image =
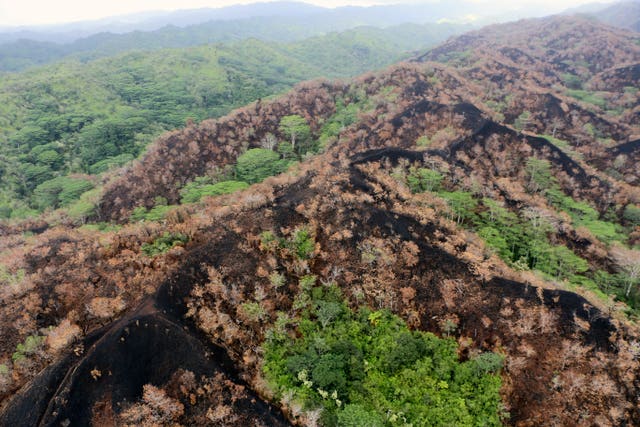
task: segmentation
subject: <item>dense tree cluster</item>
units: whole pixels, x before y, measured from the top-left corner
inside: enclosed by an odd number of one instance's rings
[[[459,362],[456,352],[457,345],[453,339],[441,339],[432,334],[417,331],[411,332],[402,320],[388,312],[365,309],[355,313],[346,305],[338,288],[334,285],[303,289],[311,305],[302,314],[302,318],[278,321],[267,338],[264,369],[267,377],[278,391],[279,396],[287,395],[288,404],[294,404],[298,399],[311,410],[316,406],[324,409],[321,416],[322,424],[328,426],[358,426],[365,422],[370,426],[422,424],[427,420],[433,426],[448,426],[501,425],[500,400],[499,394],[500,380],[498,373],[502,365],[502,356],[492,353],[483,353],[466,362]],[[285,332],[293,323],[300,331],[301,337],[293,339]]]

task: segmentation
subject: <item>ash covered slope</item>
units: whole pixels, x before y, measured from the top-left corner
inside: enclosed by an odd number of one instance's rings
[[[640,36],[636,33],[618,29],[577,17],[560,17],[521,21],[514,23],[493,26],[455,38],[417,58],[418,61],[439,61],[454,66],[461,74],[483,86],[483,99],[496,113],[504,115],[504,122],[512,124],[524,110],[532,113],[523,129],[541,134],[559,134],[576,145],[583,142],[592,144],[579,128],[589,122],[595,129],[595,136],[602,138],[610,137],[616,142],[623,142],[630,134],[639,132],[637,127],[625,128],[627,124],[638,126],[640,118],[637,92],[639,75],[636,70],[640,61]],[[554,123],[562,115],[566,116],[563,123]]]
[[[3,229],[2,262],[11,259],[11,271],[24,271],[2,294],[2,362],[27,336],[47,331],[47,342],[11,365],[12,381],[2,384],[5,400],[0,420],[7,423],[30,414],[36,425],[55,425],[68,419],[76,423],[123,423],[140,413],[153,413],[158,394],[166,404],[165,419],[183,424],[215,422],[225,425],[244,425],[262,415],[271,424],[287,422],[262,400],[273,398],[261,375],[262,344],[281,311],[295,317],[301,277],[313,273],[320,281],[337,283],[351,303],[387,308],[408,321],[412,328],[442,333],[443,322],[453,322],[463,358],[485,351],[501,351],[506,356],[501,393],[512,425],[639,425],[638,331],[617,311],[622,307],[585,292],[587,298],[566,290],[574,282],[594,281],[596,272],[613,273],[608,234],[577,221],[566,201],[570,199],[596,220],[631,227],[622,216],[626,206],[640,203],[638,188],[591,167],[591,155],[606,138],[625,144],[637,131],[626,106],[622,118],[566,94],[565,69],[545,65],[544,57],[518,44],[543,27],[550,38],[568,41],[563,29],[597,36],[592,42],[567,46],[589,77],[609,70],[591,65],[591,48],[602,34],[617,38],[610,68],[639,61],[633,36],[590,23],[555,19],[486,30],[514,36],[513,50],[506,54],[477,35],[466,36],[476,49],[445,64],[433,62],[404,64],[345,83],[307,82],[279,100],[255,104],[217,121],[211,121],[161,137],[144,158],[107,187],[99,210],[102,218],[124,221],[136,205],[151,206],[158,195],[177,203],[179,187],[196,177],[233,163],[243,148],[258,146],[266,132],[278,134],[279,118],[296,113],[308,119],[315,137],[350,104],[360,113],[328,141],[325,152],[278,176],[234,194],[176,208],[162,223],[133,223],[112,232],[43,225],[35,237],[24,236],[21,229]],[[481,218],[508,218],[510,228],[547,224],[535,241],[557,254],[570,252],[583,261],[542,267],[531,246],[512,253],[499,250]],[[303,227],[316,243],[306,260],[267,247],[260,237],[265,230],[286,239]],[[141,247],[167,233],[188,235],[191,242],[150,259]],[[310,416],[284,401],[272,402],[287,414],[288,422],[309,422]],[[438,185],[412,180],[423,169],[439,173]],[[532,165],[539,164],[550,175],[545,183],[534,178]],[[245,303],[257,303],[264,309],[260,316],[248,316]],[[284,285],[269,279],[274,271],[285,277]],[[567,143],[535,134],[552,133]],[[585,123],[597,128],[598,136],[584,129]],[[506,101],[499,112],[491,102]],[[634,240],[634,234],[614,238]]]
[[[439,61],[448,67],[432,66],[434,72],[443,74],[440,81],[437,77],[419,87],[413,82],[393,81],[389,83],[415,92],[410,102],[418,102],[424,99],[449,104],[453,101],[473,104],[496,121],[530,133],[549,135],[563,140],[589,160],[604,157],[615,145],[627,142],[640,134],[640,118],[639,73],[631,71],[640,65],[639,35],[578,18],[549,18],[494,26],[458,37],[416,58],[417,62]],[[276,133],[280,117],[293,112],[306,118],[316,133],[335,110],[335,98],[343,95],[346,85],[326,82],[321,85],[303,85],[293,94],[267,106],[259,103],[238,111],[222,122],[208,121],[197,127],[168,135],[155,144],[151,153],[123,177],[109,185],[101,208],[100,217],[117,220],[139,204],[150,206],[155,196],[161,195],[173,202],[178,201],[178,190],[186,182],[214,167],[234,160],[242,146],[220,152],[227,142],[240,141],[256,147],[266,132]],[[632,168],[619,171],[628,182],[637,183],[638,177]],[[360,78],[360,84],[366,88],[367,78]],[[257,127],[252,121],[268,124]]]
[[[491,27],[456,38],[417,58],[418,61],[440,61],[452,65],[466,77],[483,86],[482,99],[500,121],[515,125],[526,131],[554,136],[567,141],[575,150],[586,156],[586,160],[614,177],[637,185],[639,177],[637,149],[630,151],[625,144],[638,139],[640,120],[640,36],[636,33],[617,29],[576,17],[532,20]]]

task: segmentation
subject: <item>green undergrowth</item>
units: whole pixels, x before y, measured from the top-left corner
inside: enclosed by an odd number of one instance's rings
[[[640,206],[632,204],[628,204],[625,208],[623,212],[623,217],[626,223],[631,226],[634,227],[640,226]]]
[[[584,157],[582,153],[575,151],[567,141],[557,138],[551,135],[539,135],[543,138],[547,140],[552,144],[569,156],[575,160],[583,160]]]
[[[0,286],[5,285],[16,285],[20,283],[24,278],[26,273],[24,269],[19,269],[14,273],[10,271],[5,265],[0,264]]]
[[[357,103],[353,103],[346,105],[341,99],[336,104],[336,113],[325,122],[320,130],[319,143],[319,149],[325,149],[331,142],[335,141],[343,129],[351,125],[357,121],[358,115],[362,109],[362,105]]]
[[[622,227],[616,223],[599,219],[600,215],[598,211],[585,202],[577,201],[571,197],[566,195],[556,186],[546,190],[545,195],[551,204],[559,210],[566,212],[571,217],[574,227],[584,227],[588,230],[601,241],[606,243],[623,242],[628,239]]]
[[[254,148],[247,151],[238,157],[235,167],[235,174],[238,180],[250,184],[258,183],[270,176],[276,175],[286,171],[293,161],[284,158],[278,152],[262,148]]]
[[[627,240],[625,228],[621,224],[603,219],[597,210],[586,202],[576,200],[564,193],[551,173],[550,164],[545,160],[532,159],[527,163],[528,185],[530,191],[542,194],[557,212],[542,209],[524,208],[515,212],[488,198],[478,197],[468,191],[445,191],[443,184],[444,177],[440,172],[425,168],[411,167],[405,181],[413,193],[431,191],[446,200],[451,210],[445,215],[460,225],[477,233],[491,250],[515,269],[538,271],[545,279],[565,281],[570,289],[581,287],[593,292],[605,302],[609,299],[608,295],[613,294],[630,305],[632,309],[637,306],[636,295],[627,295],[624,291],[625,278],[621,273],[611,274],[591,267],[588,261],[557,240],[558,212],[565,212],[571,219],[573,228],[585,228],[595,237],[606,244],[622,244]],[[628,217],[634,218],[634,207],[630,207]]]
[[[393,102],[397,98],[397,94],[393,92],[393,87],[389,86],[381,88],[379,92],[372,96],[368,96],[362,88],[358,89],[352,86],[348,94],[337,98],[335,106],[335,113],[323,123],[319,133],[317,148],[318,152],[324,151],[330,144],[335,142],[343,130],[357,122],[360,114],[372,112],[375,108],[375,101],[379,99],[389,102]]]
[[[249,184],[242,181],[234,181],[232,180],[213,183],[209,177],[198,177],[193,181],[184,186],[180,193],[181,195],[181,202],[182,204],[199,202],[204,196],[215,196],[234,193],[234,192],[248,188]]]
[[[12,360],[14,363],[20,361],[24,359],[28,356],[36,352],[40,349],[44,342],[44,336],[32,335],[27,337],[23,343],[18,344],[15,351],[12,356]]]
[[[493,200],[487,198],[477,199],[471,193],[458,191],[452,192],[442,192],[437,193],[447,201],[452,211],[451,218],[466,227],[475,230],[499,256],[513,266],[519,269],[531,269],[538,270],[551,276],[556,279],[568,280],[570,282],[578,280],[576,277],[588,271],[589,267],[587,261],[579,257],[566,246],[552,243],[549,236],[553,231],[553,225],[550,220],[534,211],[523,213],[519,215],[501,206]]]
[[[80,227],[80,229],[97,232],[116,232],[118,231],[123,227],[120,225],[107,222],[98,222],[96,223],[86,224]]]
[[[189,238],[183,234],[165,232],[151,243],[144,243],[141,247],[142,252],[146,255],[151,257],[160,254],[164,253],[176,246],[182,246],[188,242]]]
[[[265,353],[264,373],[277,398],[300,404],[308,411],[321,410],[321,426],[498,426],[505,415],[502,410],[499,391],[502,382],[499,374],[504,356],[493,353],[480,353],[465,361],[460,361],[457,355],[458,345],[453,338],[440,338],[429,332],[411,331],[403,320],[385,310],[377,311],[362,307],[355,311],[350,309],[336,285],[311,286],[314,281],[305,279],[299,300],[300,314],[293,319],[281,312],[274,327],[268,331],[264,347]]]
[[[131,221],[162,221],[171,210],[177,207],[174,205],[167,205],[167,200],[161,197],[157,197],[155,201],[155,206],[151,208],[139,207],[135,208],[132,212],[130,218]]]
[[[311,258],[315,250],[315,239],[312,233],[305,226],[297,229],[287,238],[281,238],[277,237],[270,231],[266,231],[260,234],[261,246],[263,250],[275,252],[276,250],[281,256],[285,256],[290,253],[296,258],[302,260],[306,260]]]
[[[603,98],[596,92],[578,89],[570,89],[566,91],[567,95],[572,97],[583,102],[591,104],[603,109],[606,109],[607,105],[607,101]]]

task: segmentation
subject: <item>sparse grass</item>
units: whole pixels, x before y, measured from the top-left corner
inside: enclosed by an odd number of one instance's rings
[[[100,222],[98,223],[86,224],[80,227],[81,230],[93,231],[106,232],[117,232],[123,227],[120,225],[107,222]]]
[[[582,161],[584,158],[582,154],[574,150],[568,142],[554,137],[550,135],[541,135],[541,137],[548,140],[552,144],[558,148],[573,159]]]
[[[416,140],[416,146],[419,148],[427,148],[431,145],[432,141],[431,140],[428,136],[424,135],[423,135]]]
[[[286,280],[285,276],[277,272],[273,272],[269,277],[270,282],[273,287],[277,289],[280,288],[286,284]]]
[[[39,349],[40,349],[44,342],[44,337],[36,335],[31,335],[26,338],[24,342],[17,345],[16,350],[13,354],[12,357],[13,362],[18,362],[21,360],[34,353]]]
[[[240,310],[243,316],[247,319],[253,322],[259,322],[265,319],[267,315],[265,308],[260,304],[256,302],[247,302],[240,305]]]
[[[603,98],[596,92],[587,91],[585,90],[571,89],[566,91],[566,94],[580,101],[594,105],[602,109],[606,109],[607,105],[607,101]]]
[[[25,275],[25,269],[18,269],[15,273],[11,273],[5,265],[0,265],[0,285],[15,285],[19,283],[24,279]]]

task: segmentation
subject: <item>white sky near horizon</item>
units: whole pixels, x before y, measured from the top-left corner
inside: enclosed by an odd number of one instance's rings
[[[0,26],[11,26],[36,25],[74,22],[147,11],[189,9],[209,7],[213,8],[239,4],[255,3],[262,0],[0,0]],[[470,0],[476,3],[484,3],[490,5],[503,5],[505,9],[512,10],[522,7],[539,7],[547,13],[554,13],[559,12],[569,7],[595,2],[608,3],[612,0]],[[377,4],[422,3],[436,2],[445,0],[303,0],[304,2],[326,7],[335,7],[347,5],[367,6]]]

